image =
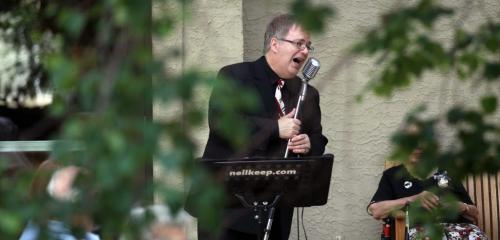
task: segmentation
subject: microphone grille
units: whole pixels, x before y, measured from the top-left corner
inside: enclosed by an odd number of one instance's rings
[[[315,77],[316,74],[319,70],[320,66],[320,62],[316,59],[312,57],[308,59],[308,60],[304,66],[302,72],[303,75],[306,80],[309,80]]]

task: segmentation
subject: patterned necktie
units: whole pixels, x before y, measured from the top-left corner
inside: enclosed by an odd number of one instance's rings
[[[282,98],[282,94],[281,89],[283,88],[284,84],[284,80],[280,79],[278,80],[277,81],[277,85],[275,93],[275,97],[278,108],[280,111],[279,110],[280,117],[285,115],[285,106],[284,102]]]

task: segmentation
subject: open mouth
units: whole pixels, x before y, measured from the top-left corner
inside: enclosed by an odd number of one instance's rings
[[[300,65],[304,60],[305,59],[298,57],[296,57],[292,59],[293,61],[294,62]]]

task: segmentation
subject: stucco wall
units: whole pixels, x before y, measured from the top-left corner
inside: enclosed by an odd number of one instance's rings
[[[399,126],[407,111],[414,108],[421,103],[427,103],[429,114],[443,114],[447,106],[458,103],[469,103],[486,87],[482,86],[472,88],[469,84],[458,83],[453,75],[427,74],[409,90],[399,92],[389,99],[378,98],[368,93],[360,104],[355,101],[356,95],[360,93],[373,74],[375,67],[373,60],[365,58],[351,59],[346,58],[346,50],[372,25],[377,22],[380,14],[400,4],[410,4],[416,1],[379,0],[373,1],[350,0],[322,1],[333,4],[337,10],[336,18],[330,20],[326,30],[323,34],[313,36],[313,44],[317,50],[313,55],[321,61],[323,67],[311,84],[320,90],[324,133],[330,140],[326,151],[335,154],[335,160],[329,199],[327,206],[308,208],[305,212],[305,224],[309,239],[330,240],[342,235],[345,239],[379,239],[380,224],[365,213],[365,208],[377,186],[382,171],[385,158],[389,151],[389,136]],[[172,36],[175,40],[183,37],[186,49],[185,56],[186,66],[198,66],[207,71],[217,71],[221,66],[244,60],[254,60],[262,54],[263,32],[268,21],[276,14],[286,12],[286,0],[275,1],[255,0],[250,1],[212,0],[210,1],[196,1],[189,11],[190,15],[184,26],[184,34]],[[448,3],[468,9],[469,19],[464,23],[471,26],[483,18],[484,14],[479,12],[477,4],[465,5],[465,1],[448,1]],[[449,25],[445,25],[435,37],[442,39],[449,39],[451,35],[447,30]],[[155,105],[155,115],[158,119],[170,110]],[[488,10],[494,17],[494,10],[500,7],[498,2],[487,1]],[[198,137],[201,150],[207,136],[207,129],[202,129]],[[291,239],[297,238],[294,224]],[[154,47],[157,53],[164,51],[163,47]],[[160,45],[165,41],[160,41],[156,45]]]

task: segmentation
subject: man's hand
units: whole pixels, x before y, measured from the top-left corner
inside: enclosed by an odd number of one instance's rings
[[[310,150],[311,145],[310,140],[307,134],[299,134],[301,135],[294,136],[289,143],[289,150],[293,151],[293,153],[302,154],[307,154]]]
[[[301,124],[300,120],[296,119],[293,118],[293,117],[295,113],[295,109],[293,109],[293,110],[278,120],[279,133],[279,137],[283,139],[289,139],[295,136],[299,133]]]

